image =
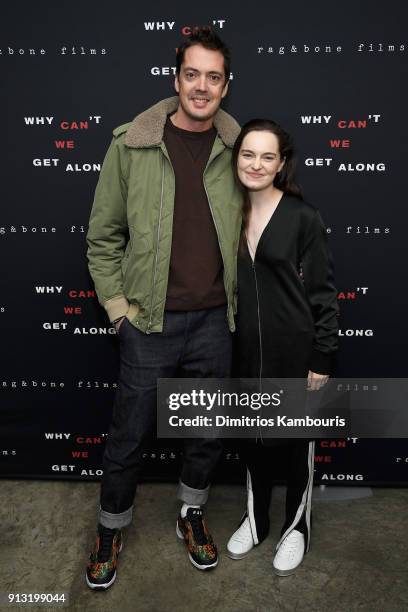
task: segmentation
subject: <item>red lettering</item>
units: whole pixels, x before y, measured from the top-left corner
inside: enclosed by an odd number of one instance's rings
[[[332,459],[332,456],[328,455],[316,455],[315,458],[315,462],[318,463],[331,463]]]
[[[82,310],[81,307],[66,307],[68,306],[64,307],[64,313],[68,315],[72,315],[74,314],[78,315],[82,314]]]
[[[345,448],[346,446],[346,440],[336,440],[338,441],[332,440],[333,441],[327,440],[321,440],[319,445],[323,448]]]
[[[69,141],[65,141],[59,140],[61,141],[54,141],[55,143],[55,147],[58,149],[73,149],[75,148],[74,141],[70,140]]]
[[[69,130],[88,129],[89,127],[88,121],[80,121],[79,123],[75,121],[70,122],[66,121],[61,121],[60,125],[61,129],[65,130]]]
[[[88,458],[88,451],[72,451],[71,453],[73,458]]]
[[[67,295],[71,298],[95,298],[95,290],[90,290],[84,291],[82,290],[78,291],[74,290],[70,290]]]
[[[350,299],[354,300],[356,297],[356,293],[354,292],[347,292],[347,294],[344,292],[340,292],[337,297],[340,301],[340,299],[344,300],[346,299]]]
[[[350,148],[350,141],[348,140],[330,140],[330,144],[331,148]]]
[[[88,437],[78,436],[76,439],[76,443],[81,444],[101,444],[102,442],[102,438],[100,437]]]
[[[366,128],[367,126],[367,120],[356,120],[358,121],[350,120],[349,121],[343,120],[339,120],[337,124],[338,127],[343,129],[346,128]]]

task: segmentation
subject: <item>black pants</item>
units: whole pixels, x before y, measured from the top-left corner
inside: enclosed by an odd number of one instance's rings
[[[251,529],[255,544],[262,542],[267,537],[269,530],[269,511],[273,482],[276,477],[276,466],[284,462],[287,467],[287,475],[286,514],[277,548],[285,537],[295,528],[305,535],[305,551],[309,551],[310,541],[311,508],[314,468],[314,441],[302,439],[289,439],[276,446],[264,446],[260,441],[247,443],[242,447],[247,466],[247,514],[250,520]]]
[[[158,378],[170,378],[176,376],[206,378],[210,377],[219,378],[230,376],[231,358],[231,337],[226,316],[226,306],[189,312],[165,312],[163,333],[143,334],[126,319],[121,324],[118,332],[120,343],[120,372],[118,389],[116,393],[111,424],[104,455],[101,494],[100,522],[107,527],[114,528],[124,527],[131,522],[133,503],[137,485],[141,477],[143,460],[142,455],[148,449],[156,427],[156,395]],[[179,485],[178,496],[183,502],[200,505],[206,503],[212,473],[221,455],[223,446],[220,439],[197,439],[185,440],[181,477]]]

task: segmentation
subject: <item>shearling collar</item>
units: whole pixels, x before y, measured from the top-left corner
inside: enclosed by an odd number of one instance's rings
[[[178,96],[174,96],[160,101],[134,118],[126,133],[124,140],[124,144],[130,147],[137,148],[142,148],[160,145],[163,139],[163,133],[167,115],[177,110],[179,100]],[[214,126],[222,140],[226,146],[232,148],[237,137],[240,131],[240,126],[231,115],[220,109],[216,113],[214,120]]]

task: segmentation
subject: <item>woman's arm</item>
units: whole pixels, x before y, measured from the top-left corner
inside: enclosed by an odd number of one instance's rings
[[[333,273],[333,261],[328,245],[327,234],[325,226],[318,210],[314,209],[303,236],[303,242],[301,252],[301,262],[303,274],[303,281],[315,324],[315,336],[311,360],[309,367],[311,372],[326,375],[331,374],[334,366],[334,357],[338,347],[338,317],[339,309],[337,299],[337,291],[334,284]]]

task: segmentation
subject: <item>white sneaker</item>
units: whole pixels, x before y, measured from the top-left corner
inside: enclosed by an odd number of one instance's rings
[[[305,542],[304,534],[295,529],[293,529],[282,542],[278,549],[273,561],[273,568],[275,573],[280,576],[287,576],[293,573],[295,569],[299,566],[302,561],[304,556]]]
[[[237,560],[244,558],[251,550],[254,546],[254,543],[250,526],[249,518],[247,517],[238,529],[231,537],[227,544],[227,550],[229,558]]]

